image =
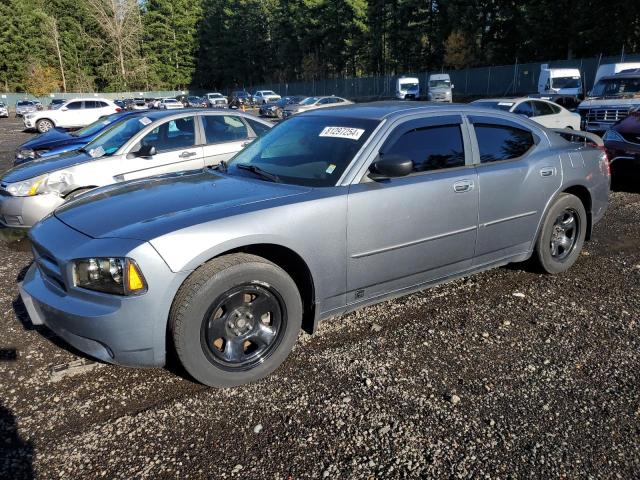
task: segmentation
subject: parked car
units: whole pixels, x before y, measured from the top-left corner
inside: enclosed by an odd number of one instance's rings
[[[159,103],[159,109],[167,110],[174,109],[179,109],[184,108],[184,105],[176,99],[174,98],[163,98]]]
[[[292,106],[298,104],[306,98],[309,98],[306,96],[286,96],[274,103],[264,104],[260,106],[259,110],[259,114],[263,116],[279,118],[283,118],[284,108],[290,105]]]
[[[146,110],[148,109],[147,100],[143,98],[139,97],[140,98],[134,98],[129,100],[129,101],[126,105],[126,109],[129,110]]]
[[[353,102],[343,98],[334,96],[317,96],[315,97],[308,97],[297,104],[289,105],[284,108],[283,117],[287,118],[293,115],[303,112],[322,108],[340,106],[352,104]]]
[[[53,128],[44,133],[37,136],[20,145],[16,151],[14,165],[18,165],[35,159],[39,160],[73,151],[82,148],[92,141],[98,136],[117,123],[132,116],[141,113],[136,111],[125,112],[117,113],[100,118],[93,123],[81,129],[73,131],[68,131],[61,128]]]
[[[118,106],[119,107],[124,110],[126,107],[124,100],[122,100],[116,99],[118,100],[113,100],[114,104]]]
[[[185,107],[190,108],[200,108],[206,106],[206,101],[203,97],[193,96],[188,96],[185,100],[184,105]]]
[[[602,77],[595,85],[587,97],[577,108],[582,118],[582,129],[601,135],[619,121],[625,118],[631,109],[640,108],[640,72],[620,73]]]
[[[226,114],[222,111],[181,112],[157,111],[137,114],[115,124],[78,151],[22,164],[6,172],[0,181],[0,223],[10,227],[28,228],[66,201],[89,189],[118,182],[160,174],[215,165],[222,160],[227,160],[273,125],[241,112]]]
[[[206,106],[210,108],[226,108],[228,105],[228,101],[221,93],[215,92],[213,93],[207,93],[205,97],[207,105]]]
[[[0,117],[8,118],[9,116],[8,108],[4,103],[0,102]]]
[[[253,100],[255,104],[259,105],[263,105],[269,103],[276,102],[281,99],[281,96],[270,90],[257,90],[253,95]]]
[[[23,100],[16,103],[15,114],[16,118],[19,117],[23,117],[27,114],[37,112],[37,106],[35,102],[27,100]]]
[[[54,110],[61,107],[61,106],[68,100],[59,98],[60,99],[52,99],[48,106],[49,111],[50,110]]]
[[[194,379],[211,386],[233,386],[261,379],[278,367],[291,351],[302,327],[312,333],[320,320],[451,279],[533,257],[546,273],[565,272],[579,257],[584,242],[607,208],[609,185],[606,155],[598,148],[568,142],[557,134],[525,118],[498,111],[489,113],[475,106],[435,107],[396,102],[320,110],[302,114],[280,124],[219,168],[154,178],[96,190],[70,202],[34,227],[29,234],[36,257],[19,290],[33,325],[45,324],[74,347],[103,361],[133,366],[159,366],[165,363],[168,343],[174,345],[179,359]],[[568,154],[580,153],[581,162],[571,161]]]
[[[603,137],[605,147],[613,170],[626,166],[631,167],[640,171],[640,136],[640,109],[635,108],[629,112],[628,116],[613,125],[610,129],[606,131]]]
[[[122,111],[122,109],[109,100],[102,98],[80,98],[67,101],[58,109],[26,114],[23,120],[25,129],[36,129],[39,133],[44,133],[54,127],[65,128],[77,128],[86,126],[94,122],[100,117]]]
[[[526,98],[507,98],[487,99],[477,100],[471,103],[478,106],[496,109],[523,115],[540,124],[548,128],[567,128],[580,130],[581,120],[580,115],[569,111],[563,107],[553,102],[541,99]]]
[[[228,103],[229,108],[240,108],[243,106],[248,107],[253,105],[253,100],[251,96],[248,92],[243,90],[239,91],[233,91]]]

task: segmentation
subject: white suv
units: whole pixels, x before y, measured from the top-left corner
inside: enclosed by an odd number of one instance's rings
[[[96,121],[101,117],[122,111],[123,110],[110,100],[99,98],[79,98],[70,100],[61,105],[59,109],[41,111],[25,114],[23,121],[26,129],[36,129],[41,133],[46,132],[52,128],[56,127],[67,128],[77,128],[86,126]]]
[[[268,90],[261,90],[256,92],[253,96],[254,103],[258,105],[262,105],[268,103],[276,102],[280,100],[281,96],[272,91]]]

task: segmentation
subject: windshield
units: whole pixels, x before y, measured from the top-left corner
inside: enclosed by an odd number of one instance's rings
[[[266,95],[276,95],[275,92],[271,91],[263,91],[263,96]]]
[[[177,103],[179,102],[175,99],[166,99],[165,98],[164,103]]]
[[[400,84],[400,88],[405,90],[414,89],[419,87],[419,83],[415,82],[410,82],[412,83],[402,83]]]
[[[497,109],[505,111],[509,111],[513,106],[514,102],[490,101],[474,101],[473,104],[481,107],[488,108]]]
[[[581,80],[579,76],[571,76],[569,77],[555,77],[551,79],[551,84],[552,88],[562,89],[566,88],[570,88],[574,89],[577,88],[581,88]]]
[[[432,88],[450,88],[450,80],[430,80],[429,83],[429,87]]]
[[[636,95],[640,94],[640,77],[635,78],[620,78],[602,79],[598,81],[591,92],[592,96],[619,96]]]
[[[122,118],[122,114],[119,113],[115,114],[101,117],[93,123],[81,129],[69,133],[72,135],[76,137],[85,136],[89,136],[97,133],[116,121],[117,119]]]
[[[92,156],[97,157],[113,155],[117,151],[130,139],[137,133],[152,122],[149,118],[141,116],[135,116],[117,123],[84,147],[84,150],[88,152]]]
[[[292,117],[277,126],[255,141],[228,162],[228,172],[248,176],[254,175],[238,165],[251,166],[269,174],[277,176],[278,180],[284,183],[317,187],[333,187],[380,121],[374,120],[354,119],[339,117],[318,116]]]
[[[27,101],[19,101],[17,104],[17,106],[29,106],[33,105],[33,102]]]
[[[316,97],[310,97],[306,98],[298,103],[301,105],[311,105],[315,103],[320,99]]]

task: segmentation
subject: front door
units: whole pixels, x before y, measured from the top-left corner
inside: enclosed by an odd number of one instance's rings
[[[477,138],[479,197],[479,224],[475,263],[479,266],[530,251],[540,219],[549,198],[553,197],[561,183],[561,167],[558,155],[550,155],[543,134],[520,123],[475,114],[469,118],[473,126],[472,138]]]
[[[406,177],[377,181],[373,181],[366,177],[350,187],[348,202],[348,240],[347,303],[352,303],[376,297],[463,271],[471,266],[476,239],[478,207],[477,178],[471,155],[467,155],[468,136],[459,114],[403,122],[395,127],[381,148],[380,155],[396,154],[408,157],[414,162],[414,173]]]
[[[162,123],[145,135],[132,149],[129,155],[123,156],[121,171],[116,177],[117,181],[137,179],[155,175],[203,168],[203,151],[196,139],[196,117],[192,115],[173,119]],[[135,156],[130,154],[147,145],[155,146],[156,154],[148,157]]]

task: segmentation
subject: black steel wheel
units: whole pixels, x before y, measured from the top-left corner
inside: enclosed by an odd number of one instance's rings
[[[574,195],[563,193],[553,202],[547,213],[534,248],[534,256],[541,268],[547,273],[555,274],[565,271],[572,266],[580,254],[587,233],[587,213],[581,200]]]
[[[209,386],[226,387],[244,384],[263,378],[273,371],[285,360],[295,343],[302,324],[302,301],[296,284],[283,269],[264,258],[248,254],[238,253],[215,258],[196,269],[185,281],[176,294],[169,315],[169,325],[177,354],[185,369],[197,380]]]

